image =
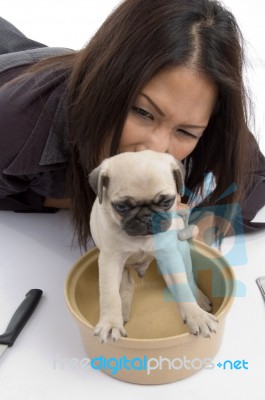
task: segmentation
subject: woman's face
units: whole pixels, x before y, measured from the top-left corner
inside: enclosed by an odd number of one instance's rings
[[[214,83],[202,74],[198,74],[187,68],[182,67],[173,67],[157,74],[141,91],[136,98],[127,118],[118,148],[118,153],[133,151],[134,152],[149,149],[160,152],[166,152],[171,154],[179,160],[182,160],[190,154],[196,146],[208,124],[212,112],[216,103],[217,97],[217,89]]]

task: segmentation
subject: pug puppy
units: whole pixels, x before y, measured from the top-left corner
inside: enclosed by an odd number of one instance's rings
[[[139,276],[143,277],[148,266],[152,260],[160,254],[168,254],[172,245],[165,235],[167,231],[174,230],[176,234],[176,242],[182,240],[181,244],[189,245],[186,239],[190,238],[192,229],[183,222],[188,220],[187,210],[179,210],[180,218],[162,218],[177,209],[180,198],[184,193],[184,170],[182,164],[169,154],[159,153],[149,150],[138,152],[126,152],[106,159],[95,169],[89,174],[89,183],[97,195],[92,209],[90,221],[91,233],[95,244],[100,251],[99,260],[100,317],[93,334],[99,337],[102,343],[118,340],[122,336],[127,336],[124,325],[128,321],[134,286],[134,282],[130,273],[130,269],[135,269]],[[191,262],[190,258],[180,262],[181,266],[176,265],[172,266],[172,260],[166,260],[163,267],[158,264],[162,274],[178,305],[183,320],[187,325],[192,334],[209,337],[211,332],[215,332],[217,321],[215,317],[209,313],[211,309],[211,302],[197,287],[193,276]],[[179,285],[182,287],[182,297],[171,290]],[[159,223],[154,222],[158,216]],[[186,270],[183,271],[184,262]]]

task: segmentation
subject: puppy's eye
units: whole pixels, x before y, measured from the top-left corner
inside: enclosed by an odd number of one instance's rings
[[[121,204],[113,204],[114,209],[120,214],[126,214],[129,210],[130,208],[125,204],[119,203]]]
[[[172,206],[175,200],[175,198],[172,199],[170,199],[164,200],[158,205],[162,208],[167,210],[168,209]]]

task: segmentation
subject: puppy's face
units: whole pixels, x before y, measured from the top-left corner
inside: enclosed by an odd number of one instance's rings
[[[119,225],[129,236],[140,236],[151,235],[169,229],[171,222],[168,211],[174,209],[179,197],[183,195],[184,187],[184,174],[182,164],[169,154],[159,153],[149,150],[133,153],[123,153],[105,160],[89,175],[89,183],[96,193],[99,199],[100,206],[105,218],[111,219],[111,221]]]

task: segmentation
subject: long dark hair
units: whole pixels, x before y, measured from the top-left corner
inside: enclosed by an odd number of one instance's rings
[[[89,235],[89,218],[95,196],[88,184],[87,174],[98,165],[104,144],[111,136],[110,156],[116,154],[119,142],[127,115],[137,94],[157,72],[166,67],[183,65],[210,77],[218,87],[219,95],[217,104],[206,129],[196,148],[184,161],[187,173],[186,185],[195,195],[202,190],[204,174],[211,171],[215,177],[216,187],[207,199],[207,204],[215,204],[218,198],[232,183],[236,183],[239,189],[227,197],[224,202],[233,202],[243,198],[248,181],[244,180],[247,172],[251,167],[251,161],[248,150],[248,140],[246,94],[243,83],[243,41],[241,33],[233,15],[218,2],[211,0],[125,0],[109,16],[89,43],[81,50],[72,55],[57,57],[53,62],[58,64],[63,63],[71,69],[68,81],[68,108],[71,149],[69,171],[74,221],[79,243],[85,246]]]

